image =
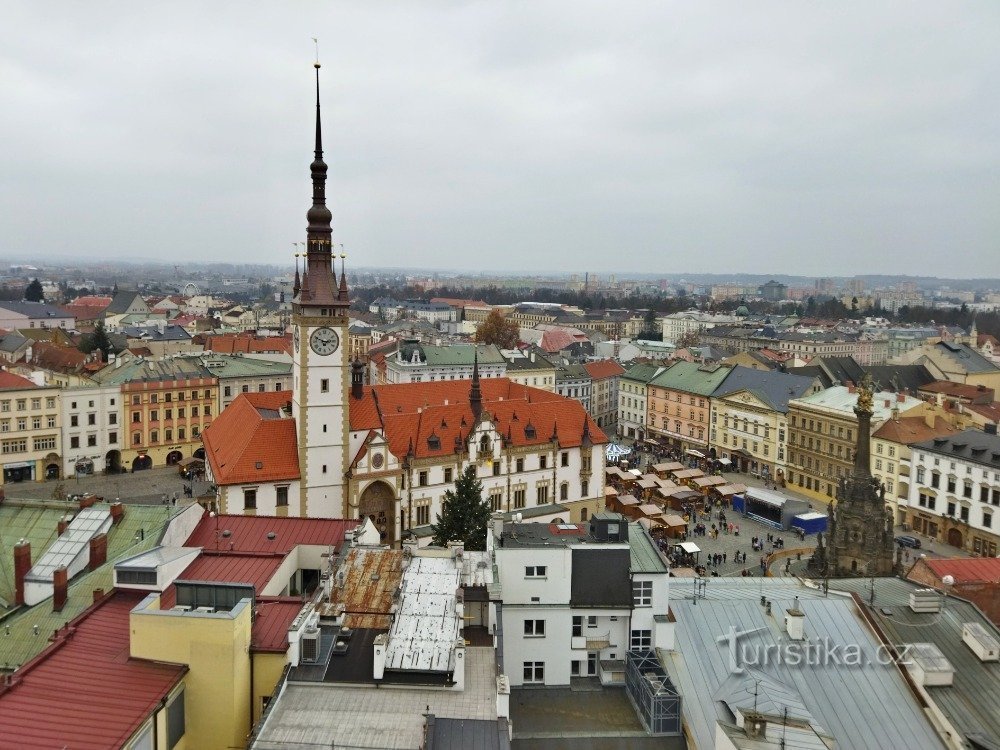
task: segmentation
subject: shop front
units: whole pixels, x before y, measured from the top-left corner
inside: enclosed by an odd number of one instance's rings
[[[4,484],[18,482],[33,481],[35,478],[35,462],[31,461],[20,461],[7,463],[3,465],[3,478]]]

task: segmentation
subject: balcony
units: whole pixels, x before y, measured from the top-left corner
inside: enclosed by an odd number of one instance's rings
[[[594,634],[588,634],[586,637],[586,649],[589,651],[598,651],[610,647],[610,632],[605,633],[600,635]]]

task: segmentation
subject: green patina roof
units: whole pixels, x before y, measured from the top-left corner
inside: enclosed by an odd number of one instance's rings
[[[681,361],[676,363],[651,381],[650,385],[703,396],[710,396],[729,374],[732,368],[727,366],[702,365],[695,363]]]
[[[221,379],[263,376],[278,376],[292,374],[292,363],[229,355],[213,355],[202,355],[198,359],[211,373]]]
[[[658,370],[662,368],[662,365],[643,363],[639,363],[631,366],[621,377],[629,380],[643,383],[647,383],[654,378]]]
[[[487,345],[474,347],[470,345],[436,346],[423,345],[422,349],[428,366],[460,366],[464,365],[471,366],[474,361],[474,355],[478,350],[478,363],[483,364],[504,364],[505,360],[497,347],[493,345]]]
[[[99,588],[109,592],[113,586],[113,571],[115,560],[150,550],[157,545],[171,516],[184,510],[180,507],[127,505],[122,521],[109,532],[107,562],[96,570],[79,574],[70,581],[66,605],[61,612],[52,612],[51,597],[32,607],[19,609],[6,615],[0,610],[0,672],[23,664],[45,649],[53,632],[78,616],[93,603],[93,591]],[[13,599],[13,545],[19,540],[18,529],[32,534],[32,559],[37,560],[56,536],[56,524],[67,508],[73,512],[76,506],[34,502],[18,507],[18,502],[8,500],[0,509],[0,555],[2,559],[0,589],[9,591]],[[140,528],[144,533],[144,539],[135,541]]]

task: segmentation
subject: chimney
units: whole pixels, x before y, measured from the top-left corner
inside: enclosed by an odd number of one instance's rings
[[[30,543],[22,539],[13,547],[14,561],[15,591],[15,605],[24,605],[24,579],[31,568],[31,550]]]
[[[124,517],[124,505],[120,502],[115,502],[110,505],[110,513],[113,525],[118,525]]]
[[[92,571],[104,564],[107,560],[107,545],[108,539],[106,534],[100,534],[91,539],[89,545],[89,555],[88,570]]]
[[[905,403],[906,399],[906,394],[901,392],[896,394],[896,399],[898,403]]]
[[[96,503],[96,499],[97,499],[95,495],[90,494],[83,496],[79,499],[79,509],[82,510],[92,507]]]
[[[53,571],[53,612],[61,612],[66,604],[68,592],[68,570],[65,566],[61,566]]]
[[[791,640],[800,641],[805,639],[804,628],[805,613],[799,607],[799,602],[798,597],[795,597],[794,606],[786,610],[785,617],[785,629],[788,636]]]
[[[104,589],[98,588],[93,589],[93,602],[95,604],[103,598],[105,593]]]
[[[64,515],[64,516],[59,519],[57,523],[57,535],[61,537],[68,527],[70,521],[68,517]]]
[[[387,653],[388,636],[386,633],[380,633],[374,640],[373,678],[376,680],[383,680]]]

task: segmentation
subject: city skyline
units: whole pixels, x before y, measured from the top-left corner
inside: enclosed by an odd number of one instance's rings
[[[11,7],[0,62],[8,83],[0,97],[7,115],[0,128],[11,155],[0,181],[1,256],[158,258],[292,264],[293,242],[303,241],[308,194],[301,185],[312,154],[302,148],[311,127],[311,36],[320,37],[324,124],[334,236],[357,266],[425,266],[460,271],[513,269],[610,273],[776,273],[806,276],[915,273],[965,279],[1000,275],[996,206],[1000,152],[988,128],[1000,112],[995,97],[1000,58],[990,41],[1000,29],[1000,11],[988,4],[813,8],[785,3],[736,6],[637,5],[623,11],[545,3],[513,11],[503,6],[306,4],[294,18],[277,9],[179,4],[167,9],[63,6],[56,15],[22,2]]]

